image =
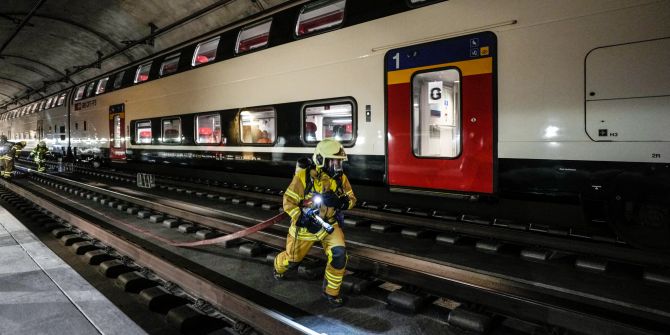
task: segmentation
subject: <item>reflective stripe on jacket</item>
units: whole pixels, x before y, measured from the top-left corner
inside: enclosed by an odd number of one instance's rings
[[[349,198],[349,209],[353,208],[356,202],[356,198],[346,175],[341,175],[342,189],[338,190],[337,181],[331,178],[319,168],[313,168],[309,170],[312,182],[311,190],[305,193],[306,181],[306,174],[308,170],[299,170],[294,176],[292,181],[285,192],[283,198],[283,206],[284,210],[291,218],[291,223],[294,224],[299,218],[301,214],[300,204],[304,199],[308,199],[312,197],[314,192],[321,194],[329,190],[335,192],[337,196],[347,195]],[[335,209],[323,206],[320,209],[320,215],[325,221],[334,222]]]

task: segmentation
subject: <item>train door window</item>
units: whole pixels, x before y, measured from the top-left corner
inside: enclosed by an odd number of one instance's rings
[[[214,39],[201,43],[196,47],[192,61],[192,66],[195,66],[213,61],[215,59],[216,55],[217,48],[219,43],[220,37],[213,38]]]
[[[338,101],[335,102],[305,105],[303,108],[303,140],[307,143],[316,143],[326,138],[332,138],[344,143],[353,143],[354,135],[353,101]]]
[[[242,110],[239,118],[242,143],[249,144],[271,144],[275,142],[276,136],[276,110],[272,107],[263,107],[261,108],[254,108]]]
[[[414,155],[421,157],[446,158],[454,158],[460,155],[461,149],[460,91],[460,72],[456,69],[446,69],[416,74],[412,79],[412,138]]]
[[[175,54],[167,57],[165,59],[162,63],[160,69],[159,74],[161,77],[164,76],[178,72],[177,71],[180,58],[180,54]]]
[[[78,130],[78,123],[75,123],[75,130]]]
[[[196,144],[217,144],[221,143],[222,137],[221,122],[221,118],[219,114],[208,114],[204,115],[198,115],[196,118]]]
[[[88,130],[87,129],[87,121],[84,121],[83,128],[84,131]]]
[[[151,63],[147,63],[137,67],[134,83],[138,83],[143,82],[148,80],[151,67]]]
[[[263,22],[247,27],[242,28],[239,33],[236,44],[235,53],[238,54],[242,53],[263,47],[267,45],[269,40],[269,34],[272,22],[272,18]]]
[[[109,77],[108,77],[101,79],[98,83],[96,91],[96,95],[101,94],[105,92],[105,88],[109,79]]]
[[[120,114],[114,114],[113,119],[113,147],[116,148],[121,148],[122,146],[122,138],[121,134],[122,130],[122,122]],[[84,130],[86,130],[86,120],[84,123]]]
[[[62,93],[64,94],[61,94],[58,100],[58,106],[62,106],[64,104],[66,96],[67,96],[67,93]]]
[[[181,143],[181,118],[173,118],[169,119],[162,119],[162,143]]]
[[[146,120],[144,121],[140,121],[136,122],[135,131],[136,137],[135,135],[135,140],[137,144],[152,144],[152,135],[151,120]]]
[[[122,72],[117,73],[114,80],[113,85],[113,89],[117,89],[121,88],[123,80],[124,75],[124,71],[120,71]]]
[[[89,83],[86,90],[86,94],[85,97],[87,98],[92,96],[93,95],[96,83],[94,80],[93,82]]]
[[[344,0],[325,0],[308,4],[303,7],[298,18],[295,30],[296,37],[300,37],[323,31],[329,29],[337,28],[341,25],[344,19],[344,13],[346,1]]]
[[[86,86],[85,85],[81,85],[83,86],[78,87],[75,96],[75,101],[80,100],[84,97],[84,94]]]

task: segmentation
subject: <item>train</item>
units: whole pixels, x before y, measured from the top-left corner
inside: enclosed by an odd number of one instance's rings
[[[427,0],[323,0],[297,2],[250,20],[239,21],[47,97],[12,109],[0,115],[0,132],[13,141],[27,141],[27,152],[42,139],[57,154],[96,166],[130,163],[267,176],[290,176],[299,157],[310,155],[319,140],[332,137],[342,142],[349,156],[345,170],[354,185],[374,185],[395,194],[415,195],[438,202],[449,198],[512,197],[562,201],[571,198],[582,206],[588,221],[605,221],[631,244],[663,251],[670,250],[670,82],[670,2],[650,0],[565,0],[561,1]]]

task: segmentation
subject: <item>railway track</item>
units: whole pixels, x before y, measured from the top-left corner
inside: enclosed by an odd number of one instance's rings
[[[542,323],[551,320],[551,326],[586,333],[604,333],[622,331],[626,333],[652,333],[665,327],[668,322],[668,312],[658,305],[646,306],[639,301],[619,301],[576,289],[525,280],[521,278],[464,266],[410,253],[374,245],[356,240],[359,235],[348,232],[348,237],[353,236],[348,242],[348,249],[353,258],[349,266],[358,273],[364,273],[379,279],[421,288],[421,292],[434,296],[445,297],[458,301],[467,301],[469,305],[484,306],[490,315],[502,315]],[[186,221],[196,222],[199,227],[206,228],[211,232],[229,233],[258,222],[259,216],[242,215],[229,211],[217,211],[205,206],[162,197],[133,188],[99,183],[84,183],[56,176],[39,175],[32,178],[37,181],[45,182],[50,188],[93,199],[98,203],[104,200],[108,207],[110,203],[125,204],[138,210],[144,209]],[[283,247],[286,225],[281,225],[275,229],[250,236],[253,241],[279,249]],[[262,195],[254,192],[236,191],[253,193],[264,200],[270,209],[276,208],[271,201],[277,201],[277,195]],[[192,190],[182,189],[181,194],[200,195],[200,198],[208,199],[210,194]],[[118,174],[109,178],[116,181],[135,182],[129,178]],[[311,256],[317,258],[322,256],[318,250],[312,250]],[[177,187],[164,185],[162,193],[170,187]],[[238,202],[244,203],[238,193]],[[235,199],[228,197],[231,203]]]
[[[363,199],[360,206],[348,211],[348,215],[363,220],[382,222],[389,226],[380,228],[400,229],[410,233],[419,233],[423,231],[435,232],[437,239],[450,240],[458,239],[461,235],[496,241],[501,243],[537,246],[536,251],[543,249],[548,258],[550,252],[555,251],[579,254],[585,254],[626,263],[651,267],[651,272],[655,271],[654,267],[670,267],[670,258],[660,257],[656,253],[631,247],[615,237],[603,234],[591,234],[579,231],[553,229],[541,223],[519,222],[503,218],[494,218],[437,210],[408,208],[400,204],[379,204]],[[265,187],[242,185],[196,178],[191,181],[180,180],[157,175],[156,186],[166,191],[177,193],[191,191],[190,195],[205,194],[223,195],[225,197],[257,201],[274,204],[281,203],[281,195],[283,191]],[[133,184],[137,178],[134,173],[115,171],[101,171],[78,166],[77,171],[93,176],[118,181],[124,180]],[[650,273],[649,277],[655,276]]]

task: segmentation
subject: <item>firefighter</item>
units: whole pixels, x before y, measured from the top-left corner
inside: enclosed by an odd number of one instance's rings
[[[0,171],[4,170],[4,165],[5,163],[4,156],[12,146],[12,143],[8,141],[7,137],[4,135],[0,135]]]
[[[26,146],[26,142],[24,140],[13,145],[6,154],[1,157],[4,162],[5,166],[4,170],[2,172],[2,177],[7,179],[11,178],[14,167],[14,160],[18,155],[22,149]]]
[[[46,145],[45,141],[40,141],[36,147],[34,148],[30,154],[30,158],[34,156],[34,161],[37,165],[37,171],[40,172],[44,172],[46,169],[45,163],[46,161],[46,156],[48,152],[48,149]]]
[[[348,159],[341,144],[333,139],[323,139],[316,147],[312,161],[306,164],[306,168],[298,168],[283,197],[283,208],[291,218],[291,224],[286,241],[286,250],[277,255],[274,261],[273,276],[278,280],[283,279],[287,270],[297,267],[314,243],[319,241],[322,245],[328,259],[324,279],[324,290],[323,295],[331,306],[338,307],[344,303],[339,293],[344,274],[347,261],[344,235],[340,225],[344,219],[340,211],[353,208],[357,201],[347,177],[343,174],[342,163]],[[331,226],[326,229],[309,214],[317,215]],[[316,202],[320,202],[320,206],[316,206]]]

